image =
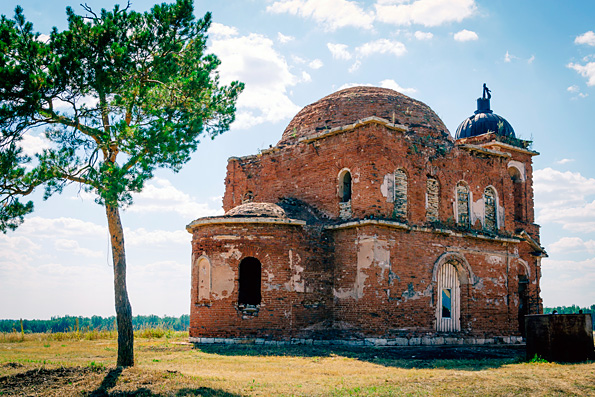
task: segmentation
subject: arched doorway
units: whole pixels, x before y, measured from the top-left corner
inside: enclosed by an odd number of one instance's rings
[[[261,275],[262,267],[260,261],[253,257],[246,257],[239,263],[239,289],[238,304],[243,305],[259,305],[262,299],[261,292]]]
[[[436,311],[437,325],[437,331],[444,332],[449,332],[460,331],[460,282],[455,264],[449,261],[444,263],[438,271],[437,278],[437,307]]]

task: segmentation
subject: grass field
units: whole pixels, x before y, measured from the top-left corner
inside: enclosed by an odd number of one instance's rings
[[[31,334],[0,334],[0,395],[68,396],[73,395],[100,396],[322,396],[462,395],[473,396],[498,395],[595,395],[595,363],[565,364],[523,361],[523,348],[472,348],[460,347],[438,348],[381,348],[351,349],[331,347],[296,346],[272,348],[257,346],[207,346],[195,347],[186,343],[187,334],[170,332],[138,331],[135,343],[136,366],[128,369],[115,369],[116,349],[115,335],[108,333]]]

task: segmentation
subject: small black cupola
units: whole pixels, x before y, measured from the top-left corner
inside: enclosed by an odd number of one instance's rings
[[[477,136],[491,132],[504,136],[515,138],[514,130],[507,120],[493,112],[490,108],[491,91],[487,87],[485,83],[483,86],[483,96],[477,99],[477,109],[474,114],[462,122],[456,130],[455,139],[465,138]]]

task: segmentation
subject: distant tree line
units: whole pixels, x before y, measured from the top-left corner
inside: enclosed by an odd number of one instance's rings
[[[106,317],[96,316],[88,317],[64,316],[62,317],[53,317],[49,320],[23,320],[23,331],[26,333],[35,333],[81,331],[87,330],[112,331],[117,328],[115,316]],[[133,316],[132,320],[133,328],[137,330],[148,328],[159,328],[168,329],[176,331],[184,331],[188,330],[189,324],[189,315],[186,314],[179,317],[172,317],[168,316],[160,317],[156,315],[149,315],[145,316],[141,315]],[[20,320],[0,320],[0,332],[21,332],[21,327]]]
[[[595,331],[595,303],[589,307],[581,307],[574,305],[568,307],[564,306],[552,307],[544,307],[543,311],[545,315],[546,314],[552,314],[555,310],[557,314],[578,314],[582,309],[582,313],[591,313],[591,319],[593,323],[593,328]]]

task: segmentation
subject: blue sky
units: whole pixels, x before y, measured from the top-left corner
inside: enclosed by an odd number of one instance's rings
[[[210,31],[209,48],[223,60],[220,70],[223,83],[237,78],[247,84],[239,101],[237,119],[231,130],[213,141],[205,140],[181,173],[159,172],[123,215],[128,265],[129,292],[134,314],[178,315],[189,312],[190,270],[190,237],[184,226],[199,217],[220,214],[227,158],[255,153],[279,141],[283,130],[300,108],[344,87],[364,84],[392,88],[427,103],[454,133],[459,123],[474,112],[484,81],[492,91],[492,109],[510,122],[519,137],[534,140],[533,148],[542,154],[534,159],[535,212],[544,245],[551,257],[542,261],[542,296],[545,306],[595,304],[595,169],[592,151],[595,143],[595,1],[376,0],[372,1],[326,0],[213,0],[194,3],[197,17],[212,10],[214,22]],[[48,318],[55,315],[113,315],[112,273],[105,214],[92,197],[73,185],[61,194],[42,202],[41,192],[35,193],[36,210],[18,230],[0,237],[0,318]],[[65,7],[70,4],[78,13],[84,13],[78,2],[30,0],[0,3],[0,13],[12,17],[18,3],[39,33],[48,34],[52,26],[65,28]],[[32,134],[25,139],[24,148],[31,153],[47,144],[43,136]],[[112,8],[116,1],[86,1],[93,9]],[[152,1],[135,0],[131,7],[139,12],[151,8]]]

